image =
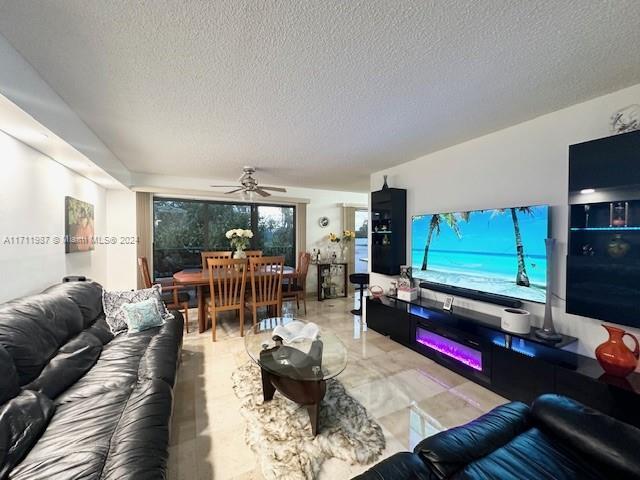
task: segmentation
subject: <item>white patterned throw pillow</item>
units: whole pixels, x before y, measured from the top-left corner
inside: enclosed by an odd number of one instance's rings
[[[124,304],[137,303],[152,298],[156,300],[158,304],[158,308],[164,321],[174,317],[167,309],[162,299],[161,290],[161,285],[155,284],[151,288],[131,291],[110,291],[103,290],[102,296],[103,308],[107,322],[113,335],[121,333],[128,329],[125,312],[121,309]]]

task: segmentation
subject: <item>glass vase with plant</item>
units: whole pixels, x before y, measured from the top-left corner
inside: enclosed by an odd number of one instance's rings
[[[227,231],[225,235],[228,240],[229,238],[232,248],[234,249],[233,258],[246,258],[245,249],[249,246],[250,240],[253,236],[253,231],[246,229],[232,229]]]
[[[337,246],[337,250],[339,250],[340,261],[346,261],[345,249],[348,247],[349,243],[355,239],[355,231],[347,230],[342,231],[342,236],[332,233],[329,234],[328,238],[329,242],[334,244]]]

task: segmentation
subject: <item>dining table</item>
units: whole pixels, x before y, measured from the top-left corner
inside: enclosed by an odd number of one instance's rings
[[[209,273],[207,270],[197,269],[187,269],[177,272],[173,276],[174,284],[178,286],[191,287],[195,287],[196,291],[197,306],[198,312],[198,327],[199,333],[203,333],[206,329],[206,308],[205,287],[209,287]],[[296,274],[295,268],[290,266],[283,266],[283,284],[285,279],[293,278]],[[247,284],[250,285],[250,275],[247,273]]]

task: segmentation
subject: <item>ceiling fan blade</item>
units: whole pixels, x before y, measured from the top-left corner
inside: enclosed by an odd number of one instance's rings
[[[264,190],[267,190],[281,192],[285,192],[288,191],[284,188],[278,187],[274,187],[262,186],[258,188],[260,188]]]
[[[238,188],[238,185],[210,185],[210,187],[215,188]]]
[[[240,187],[241,188],[237,188],[233,190],[226,192],[224,193],[227,194],[231,194],[244,190],[244,188]]]
[[[260,187],[259,187],[257,188],[256,188],[255,192],[259,194],[259,195],[263,197],[267,197],[271,195],[271,194],[265,191]]]

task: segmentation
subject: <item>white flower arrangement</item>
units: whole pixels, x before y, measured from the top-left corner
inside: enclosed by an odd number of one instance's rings
[[[245,229],[232,229],[228,231],[227,231],[225,235],[227,239],[238,238],[253,238],[253,233],[251,230]]]
[[[236,250],[243,250],[247,248],[249,244],[249,240],[253,237],[253,231],[246,229],[232,229],[227,231],[225,235],[227,239],[229,239],[232,247]]]

